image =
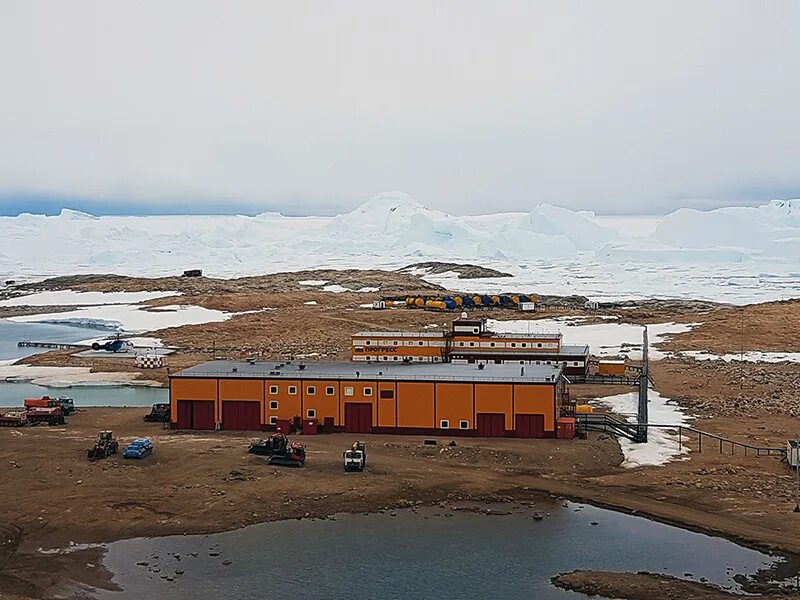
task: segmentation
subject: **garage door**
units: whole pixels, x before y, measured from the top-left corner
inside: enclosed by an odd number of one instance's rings
[[[476,415],[478,436],[483,437],[503,437],[505,433],[505,415],[501,413],[479,413]]]
[[[540,414],[518,414],[515,418],[515,427],[516,437],[525,438],[544,438],[544,415]]]
[[[209,401],[178,400],[178,426],[181,429],[210,430],[215,430],[214,405],[214,401]]]
[[[226,430],[260,430],[260,402],[254,401],[222,401],[222,428]]]
[[[364,403],[345,403],[345,431],[348,433],[370,433],[372,425],[372,405]]]

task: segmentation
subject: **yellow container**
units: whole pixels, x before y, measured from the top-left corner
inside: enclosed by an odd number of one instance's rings
[[[425,305],[425,300],[422,298],[416,298],[414,302],[415,306],[420,307],[424,307]]]
[[[453,296],[453,301],[459,306],[463,305],[463,299],[459,296],[455,296],[454,298]]]
[[[579,414],[589,414],[593,413],[593,408],[591,405],[587,405],[583,404],[585,405],[577,405],[575,409],[575,412]]]
[[[446,305],[443,301],[429,300],[425,304],[426,308],[441,310],[446,310]]]
[[[518,304],[520,303],[520,299],[519,296],[513,295],[515,296],[511,296],[511,299],[514,304]]]
[[[482,304],[481,297],[477,295],[472,298],[475,305],[480,305]]]
[[[501,304],[501,300],[499,296],[491,296],[491,300],[493,304],[497,304],[495,305]]]
[[[406,303],[408,306],[412,306],[414,304],[415,298],[411,297],[407,297],[406,299]]]

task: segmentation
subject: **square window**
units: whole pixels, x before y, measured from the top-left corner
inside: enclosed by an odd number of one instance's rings
[[[459,342],[459,346],[462,347],[464,346],[464,342]]]
[[[272,395],[277,395],[278,393],[278,386],[274,385],[271,385],[269,389],[269,393]]]
[[[347,396],[353,396],[354,390],[352,386],[346,386],[344,389],[344,395]]]
[[[521,347],[526,347],[526,343],[522,342],[524,343],[521,343]]]
[[[365,343],[365,345],[370,345],[371,343],[370,339],[369,341],[368,339]]]
[[[511,345],[511,347],[516,347],[516,343],[512,342]]]
[[[278,401],[272,400],[274,401],[270,401],[269,406],[270,409],[273,410],[277,410],[279,406],[279,405]]]
[[[420,341],[419,344],[419,346],[423,346],[424,344],[424,342]]]
[[[372,396],[372,393],[373,391],[371,387],[364,387],[363,390],[363,395],[366,396]]]
[[[275,425],[276,424],[278,419],[277,416],[271,416],[269,420],[269,422],[271,425]]]
[[[396,346],[398,345],[398,341],[394,340],[396,341],[393,341],[393,345]]]
[[[490,345],[491,347],[495,347],[495,342],[491,342]]]
[[[468,429],[469,427],[469,422],[466,420],[460,420],[459,424],[459,428],[462,429]]]
[[[447,420],[441,420],[440,423],[440,428],[443,429],[448,429],[449,427],[449,421]]]
[[[331,396],[335,395],[335,389],[333,386],[329,386],[327,387],[326,388],[326,395]]]
[[[295,386],[289,386],[288,389],[288,394],[292,395],[296,395],[297,393],[297,387]]]
[[[393,399],[394,397],[394,391],[392,390],[380,390],[379,395],[380,398],[385,399]]]
[[[538,343],[537,345],[540,349],[542,347],[542,343]]]
[[[308,409],[307,410],[307,418],[311,419],[316,418],[316,410],[312,408]]]
[[[475,345],[474,342],[470,342],[469,344],[471,348],[472,347]]]
[[[314,395],[316,394],[316,390],[315,386],[307,386],[307,390],[306,391],[307,395]]]

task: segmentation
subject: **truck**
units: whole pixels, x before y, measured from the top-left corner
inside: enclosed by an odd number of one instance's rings
[[[61,425],[65,423],[64,414],[60,406],[55,406],[51,407],[37,407],[29,408],[26,413],[27,421],[31,423],[46,423],[51,426]]]
[[[355,441],[351,447],[343,453],[344,467],[345,472],[356,471],[361,472],[365,470],[367,460],[366,455],[366,446],[365,442],[359,441]]]

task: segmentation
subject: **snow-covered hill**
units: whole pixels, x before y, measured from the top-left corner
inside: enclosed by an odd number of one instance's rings
[[[58,216],[28,215],[0,218],[0,275],[11,278],[94,272],[146,275],[174,274],[188,268],[202,268],[206,274],[216,276],[243,275],[313,267],[347,267],[400,266],[423,259],[543,268],[545,263],[575,266],[566,270],[573,275],[582,269],[606,269],[625,263],[669,265],[690,264],[749,265],[736,273],[747,275],[763,271],[755,263],[782,264],[787,274],[796,273],[800,259],[800,200],[774,201],[757,208],[726,208],[705,212],[683,208],[660,219],[657,225],[640,220],[609,219],[544,204],[533,207],[529,213],[505,213],[458,217],[422,205],[406,194],[396,192],[380,194],[351,212],[333,217],[286,217],[272,212],[253,216],[173,216],[97,217],[65,209]]]

